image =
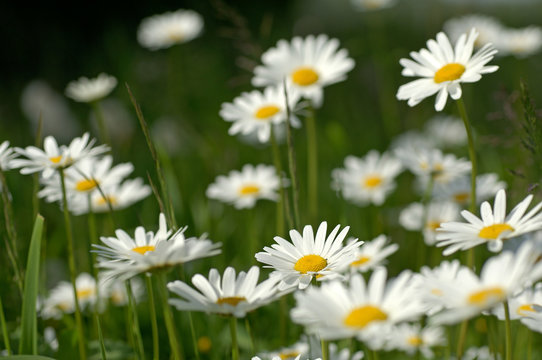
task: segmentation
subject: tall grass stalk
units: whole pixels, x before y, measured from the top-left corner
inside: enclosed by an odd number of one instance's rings
[[[277,202],[277,209],[276,230],[278,236],[283,236],[284,232],[284,219],[286,218],[289,228],[293,228],[293,221],[291,213],[290,206],[286,192],[284,188],[284,182],[282,164],[279,147],[276,140],[275,132],[273,127],[271,127],[271,131],[270,140],[272,148],[273,158],[274,165],[279,179],[279,190],[280,198]]]
[[[503,302],[503,303],[505,318],[505,360],[512,360],[512,351],[513,353],[512,345],[511,324],[510,317],[508,301],[507,300]]]
[[[329,345],[328,341],[322,339],[321,342],[321,348],[322,356],[322,360],[330,360],[329,355]]]
[[[287,93],[286,81],[284,81],[285,104],[287,115],[287,134],[288,156],[289,168],[292,186],[292,192],[294,215],[294,227],[298,230],[300,225],[299,206],[299,195],[297,175],[297,167],[293,137],[292,131],[292,127],[289,120],[291,115],[291,110],[289,106],[288,91]]]
[[[315,222],[318,214],[318,162],[317,139],[317,133],[315,119],[315,111],[311,103],[311,105],[308,110],[308,115],[306,118],[307,146],[307,185],[308,199],[307,203],[308,207],[309,222]]]
[[[7,353],[7,355],[12,355],[11,347],[10,343],[9,334],[7,330],[7,328],[4,311],[2,301],[0,296],[0,326],[1,326],[4,343],[5,348]]]
[[[237,319],[234,315],[230,316],[230,328],[232,347],[232,360],[238,360],[240,359],[239,355],[239,351],[237,335]]]
[[[164,273],[156,273],[156,277],[158,281],[158,286],[157,286],[162,308],[170,345],[174,360],[180,360],[183,358],[182,354],[181,345],[178,340],[176,328],[172,311],[168,303],[168,292],[166,284],[166,278]]]
[[[98,338],[100,346],[100,351],[101,359],[103,360],[107,360],[107,355],[103,336],[100,319],[99,320],[99,315],[96,311],[94,315],[94,316],[98,333]]]
[[[66,191],[64,169],[60,168],[58,171],[60,178],[62,194],[62,204],[64,216],[65,231],[68,243],[68,261],[71,281],[73,290],[75,307],[75,313],[76,327],[78,335],[78,342],[80,358],[82,360],[86,360],[87,357],[86,352],[86,341],[79,302],[77,294],[76,281],[76,270],[72,228],[70,214],[69,215],[67,196]]]
[[[109,136],[105,121],[105,120],[101,106],[99,101],[95,101],[91,103],[91,104],[97,123],[101,142],[107,144],[112,145],[111,140]]]
[[[157,321],[156,309],[155,305],[154,294],[151,275],[145,274],[144,276],[145,278],[148,296],[149,302],[149,309],[151,320],[151,324],[153,344],[153,360],[159,360],[159,337]]]
[[[125,282],[128,299],[128,311],[127,315],[130,336],[129,337],[133,343],[137,355],[140,360],[144,360],[145,358],[144,349],[140,330],[137,310],[134,298],[130,280],[128,280]]]

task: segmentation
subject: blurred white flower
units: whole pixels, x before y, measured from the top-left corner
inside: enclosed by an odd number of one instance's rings
[[[117,84],[117,79],[114,77],[101,72],[97,78],[90,79],[86,77],[80,77],[77,81],[73,81],[68,84],[65,91],[66,96],[78,102],[82,102],[89,103],[94,102],[103,98],[110,94]]]
[[[386,350],[401,350],[412,356],[418,351],[426,358],[431,359],[435,357],[431,347],[441,346],[446,344],[446,338],[443,327],[426,327],[422,329],[417,323],[413,325],[405,323],[393,326],[390,331],[385,334],[386,340]]]
[[[465,145],[467,141],[467,134],[463,122],[460,118],[455,116],[437,115],[428,121],[425,126],[425,134],[434,142],[436,147],[443,148],[455,147]]]
[[[190,10],[178,10],[174,12],[167,12],[163,14],[151,16],[142,20],[137,32],[137,38],[140,45],[151,50],[157,50],[171,47],[173,45],[187,42],[199,36],[203,28],[203,18],[197,12]]]
[[[505,54],[511,54],[519,58],[524,58],[539,52],[542,47],[542,28],[534,26],[529,26],[529,27],[517,29],[506,29],[504,30],[500,39],[496,44],[496,47]]]
[[[356,8],[361,11],[371,11],[378,10],[394,6],[398,1],[399,0],[351,0],[352,5]]]
[[[10,142],[6,140],[0,145],[0,169],[1,171],[5,171],[9,170],[13,168],[12,161],[14,159],[19,155],[14,150],[14,149],[9,146]]]
[[[405,229],[413,231],[421,231],[423,234],[425,244],[430,246],[435,244],[437,233],[436,229],[439,228],[441,223],[454,221],[459,219],[459,207],[455,204],[451,202],[431,202],[425,207],[420,203],[415,203],[411,204],[401,211],[399,218],[399,222]]]
[[[467,15],[450,19],[444,23],[443,28],[445,32],[453,42],[456,42],[463,34],[468,33],[471,29],[475,28],[478,33],[478,37],[474,40],[474,47],[478,49],[488,44],[496,45],[502,35],[502,31],[505,29],[504,25],[500,23],[498,19],[487,15],[477,14],[469,14]]]
[[[64,313],[73,313],[75,310],[75,301],[74,292],[72,284],[66,281],[61,281],[56,287],[52,289],[49,295],[43,302],[41,310],[41,316],[45,319],[53,318],[56,319],[60,319]],[[81,309],[83,310],[91,308],[95,305],[97,300],[96,293],[96,282],[94,278],[87,273],[82,273],[77,276],[75,284],[78,302]]]
[[[362,246],[357,249],[356,258],[350,265],[350,269],[357,271],[364,272],[374,269],[379,266],[382,266],[386,258],[394,253],[399,249],[399,245],[395,244],[390,244],[386,235],[381,235],[370,241],[364,242]]]
[[[457,204],[463,207],[470,203],[471,183],[471,177],[470,176],[461,176],[447,183],[436,183],[433,189],[433,197],[435,200],[455,202]],[[476,202],[479,203],[495,196],[498,191],[506,188],[506,182],[498,180],[498,175],[493,173],[489,173],[476,176]]]

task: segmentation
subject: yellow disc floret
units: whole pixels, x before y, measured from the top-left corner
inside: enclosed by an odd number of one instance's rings
[[[313,84],[317,82],[319,78],[319,76],[312,68],[308,67],[300,67],[293,72],[291,76],[292,76],[292,81],[296,84],[302,86],[308,86]]]
[[[373,322],[377,322],[386,320],[388,318],[387,314],[377,307],[372,305],[365,305],[354,309],[344,318],[343,323],[347,326],[356,328],[361,329]]]
[[[269,106],[264,106],[260,108],[256,111],[254,115],[257,119],[262,120],[264,120],[276,114],[280,111],[280,108],[274,105],[267,105]]]
[[[466,70],[464,65],[457,63],[450,63],[442,67],[435,73],[434,78],[434,83],[439,83],[456,80],[460,78],[465,71]]]
[[[327,266],[327,260],[322,257],[318,255],[310,254],[312,255],[306,255],[302,257],[298,260],[294,266],[294,270],[298,271],[303,274],[305,274],[308,272],[317,272],[323,269]]]
[[[478,235],[479,237],[484,239],[495,240],[499,237],[502,232],[507,231],[514,231],[513,227],[509,225],[504,223],[499,223],[501,224],[495,224],[488,226],[485,227],[481,229]]]

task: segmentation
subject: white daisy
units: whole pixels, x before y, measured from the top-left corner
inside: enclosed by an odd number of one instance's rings
[[[106,198],[98,191],[92,192],[90,196],[90,207],[89,204],[89,196],[80,194],[79,196],[72,196],[68,201],[69,210],[75,215],[87,214],[91,210],[96,213],[109,212],[109,204],[115,210],[120,210],[130,206],[135,203],[145,198],[151,194],[151,190],[150,186],[144,184],[141,178],[135,179],[129,179],[120,184],[115,184],[106,188],[101,188]]]
[[[73,81],[68,84],[65,92],[66,96],[78,102],[82,102],[89,103],[94,102],[103,98],[110,94],[117,84],[117,79],[113,76],[102,73],[96,78],[91,79],[84,77],[80,77],[77,81]]]
[[[390,148],[394,151],[397,149],[432,149],[436,147],[436,145],[434,141],[424,133],[418,131],[412,130],[404,132],[394,138],[391,143]]]
[[[437,234],[436,229],[439,228],[441,223],[458,220],[460,208],[456,204],[449,202],[430,202],[426,209],[422,203],[414,203],[402,210],[399,216],[399,223],[406,229],[412,231],[420,231],[423,233],[425,244],[430,246],[435,244]]]
[[[471,184],[471,177],[470,176],[461,176],[445,184],[439,183],[435,184],[433,191],[433,198],[437,200],[454,202],[463,207],[467,206],[470,202]],[[492,197],[500,190],[506,188],[506,183],[503,181],[499,181],[497,174],[490,173],[476,176],[476,196],[477,204]]]
[[[101,237],[101,241],[106,245],[93,245],[99,257],[98,267],[104,269],[103,278],[108,281],[117,278],[121,280],[126,280],[140,273],[151,272],[155,270],[168,268],[197,259],[217,255],[220,251],[220,243],[214,243],[204,237],[200,238],[185,238],[184,234],[186,227],[180,229],[174,233],[167,228],[164,214],[160,214],[159,221],[159,230],[155,233],[151,231],[147,231],[141,226],[136,228],[134,238],[130,237],[125,231],[119,229],[115,233],[116,237]]]
[[[276,173],[275,167],[262,164],[255,166],[246,163],[240,171],[231,171],[228,176],[218,176],[213,184],[210,184],[206,192],[207,197],[225,202],[234,205],[235,209],[251,208],[255,206],[257,200],[262,199],[266,199],[274,201],[278,200],[278,192],[280,185],[280,180]]]
[[[340,42],[336,39],[329,39],[327,35],[323,34],[316,36],[310,35],[305,38],[295,37],[289,42],[285,40],[279,40],[276,47],[270,49],[262,55],[263,66],[257,66],[254,70],[254,77],[251,84],[258,87],[267,86],[275,86],[281,84],[286,79],[287,84],[296,89],[303,97],[311,100],[313,106],[320,107],[323,100],[323,87],[345,80],[347,74],[354,66],[354,61],[348,57],[348,52],[344,49],[338,50]]]
[[[480,48],[488,44],[492,44],[496,45],[498,43],[504,29],[504,26],[495,18],[486,15],[474,14],[470,14],[461,17],[449,19],[444,23],[443,28],[446,33],[453,42],[456,42],[464,34],[475,28],[478,33],[478,35],[474,42],[474,48]]]
[[[203,18],[197,12],[190,10],[178,10],[174,12],[167,12],[160,15],[156,15],[143,19],[138,29],[137,38],[140,45],[151,50],[157,50],[170,47],[174,45],[187,42],[199,36],[203,28]]]
[[[462,358],[464,360],[501,360],[502,358],[500,354],[498,353],[494,355],[489,349],[486,345],[482,347],[472,347],[468,349],[465,353]],[[453,356],[452,359],[456,359]]]
[[[434,354],[431,348],[444,345],[446,344],[446,339],[443,328],[439,327],[425,327],[422,330],[418,324],[411,325],[406,323],[394,326],[391,332],[386,333],[386,350],[401,350],[412,356],[418,351],[426,358],[434,358]]]
[[[463,122],[460,118],[455,116],[437,115],[428,121],[425,126],[425,134],[434,142],[435,146],[442,148],[447,148],[465,145],[467,141],[467,134]]]
[[[84,136],[73,139],[68,146],[63,145],[59,147],[55,139],[51,136],[44,138],[44,149],[42,150],[33,146],[29,146],[24,149],[20,148],[15,148],[16,152],[28,158],[24,159],[19,158],[12,161],[13,168],[21,168],[21,174],[29,174],[37,172],[41,172],[42,177],[46,179],[52,176],[58,168],[66,168],[85,158],[100,155],[109,151],[109,147],[105,145],[94,146],[96,139],[89,140],[89,134],[85,132]]]
[[[95,192],[99,193],[98,186],[102,189],[117,185],[134,170],[134,166],[130,163],[124,163],[113,166],[113,160],[112,156],[108,155],[100,159],[93,157],[83,159],[76,164],[70,167],[64,172],[66,189],[68,196],[75,195],[82,195],[86,197]],[[56,175],[44,181],[44,188],[37,194],[41,198],[45,197],[47,202],[52,202],[62,200],[62,191],[60,177],[57,173]]]
[[[366,285],[361,274],[354,274],[350,279],[349,286],[337,280],[323,283],[320,287],[309,287],[305,292],[295,292],[296,306],[291,312],[292,321],[305,326],[306,332],[316,334],[323,339],[329,340],[349,338],[355,336],[364,341],[368,334],[372,334],[371,329],[377,331],[378,327],[415,319],[421,314],[420,304],[411,281],[412,277],[410,271],[404,271],[396,278],[386,283],[387,272],[385,268],[377,268]]]
[[[527,233],[542,229],[542,216],[539,212],[542,207],[542,202],[537,205],[527,213],[525,213],[534,196],[529,195],[522,201],[506,216],[506,193],[501,188],[496,195],[493,210],[487,201],[482,204],[480,209],[481,215],[481,219],[465,209],[461,213],[462,217],[469,223],[457,222],[450,222],[442,223],[438,231],[436,240],[439,247],[448,246],[443,252],[444,255],[449,255],[459,250],[465,250],[476,246],[480,244],[487,243],[488,249],[493,252],[497,252],[501,250],[503,245],[503,241]]]
[[[14,150],[14,149],[8,146],[10,145],[9,141],[4,141],[0,146],[0,169],[1,171],[5,171],[9,170],[13,167],[12,162],[18,155]]]
[[[408,106],[414,106],[424,99],[438,92],[435,104],[435,109],[440,112],[445,106],[448,94],[455,100],[459,99],[462,93],[460,83],[464,82],[469,83],[480,81],[482,74],[490,73],[497,70],[499,66],[485,66],[493,57],[497,51],[489,44],[482,47],[476,54],[472,55],[474,43],[478,35],[476,30],[472,29],[468,35],[464,34],[459,37],[453,49],[446,35],[441,32],[437,34],[436,41],[431,39],[427,43],[429,50],[423,48],[418,52],[410,52],[411,57],[416,61],[403,58],[399,62],[404,68],[401,75],[412,77],[417,76],[422,78],[401,86],[397,93],[397,99],[402,100],[408,100]]]
[[[104,279],[100,279],[98,283],[100,300],[104,300],[108,301],[115,306],[124,306],[128,304],[128,295],[125,281],[105,281]],[[129,280],[133,296],[136,303],[140,301],[142,297],[145,292],[145,288],[143,283],[141,279],[135,277]]]
[[[357,271],[364,272],[374,269],[379,266],[383,265],[385,259],[397,251],[400,245],[396,244],[389,244],[388,239],[386,235],[380,235],[371,241],[362,243],[364,245],[357,249],[356,260],[350,263],[350,268]]]
[[[540,320],[542,320],[542,283],[538,283],[535,287],[530,287],[525,289],[521,292],[508,299],[509,314],[511,320],[516,320],[518,319],[530,329],[532,324],[538,324],[540,327]],[[498,320],[505,320],[504,308],[501,306],[493,308],[492,313],[500,319]]]
[[[343,242],[349,229],[348,225],[339,233],[340,225],[336,226],[326,238],[327,222],[323,221],[314,235],[312,226],[308,225],[304,227],[302,235],[296,229],[289,232],[292,243],[278,236],[273,237],[277,243],[265,248],[263,252],[259,252],[255,256],[258,261],[267,265],[263,267],[276,269],[271,275],[280,279],[279,288],[283,289],[294,286],[302,289],[306,288],[315,276],[318,280],[331,279],[340,276],[339,272],[348,266],[355,258],[355,251],[362,243],[356,239],[343,247]]]
[[[235,98],[232,103],[223,103],[220,112],[220,116],[225,120],[233,123],[228,132],[231,135],[241,134],[246,136],[255,132],[260,143],[264,143],[268,142],[270,138],[272,125],[277,125],[286,122],[287,115],[285,95],[283,86],[271,86],[266,88],[262,92],[255,90],[250,92],[246,92]],[[299,119],[294,115],[294,111],[299,98],[299,94],[293,87],[289,87],[288,94],[288,106],[291,112],[290,119],[292,126],[297,127],[301,126]]]
[[[276,351],[267,352],[263,352],[259,354],[264,360],[272,359],[276,357],[282,360],[293,360],[299,356],[307,357],[309,355],[310,347],[308,341],[300,341],[288,347],[282,348]]]
[[[352,5],[361,11],[371,11],[378,10],[394,6],[397,2],[397,0],[351,0]]]
[[[386,198],[395,188],[395,178],[402,170],[401,162],[387,153],[380,154],[374,150],[368,153],[364,158],[359,158],[352,156],[347,156],[344,162],[345,167],[333,170],[332,175],[333,181],[332,186],[335,190],[340,191],[345,199],[361,206],[372,203],[376,205],[382,205]]]
[[[426,184],[430,177],[436,183],[448,183],[454,179],[470,172],[471,168],[471,162],[460,157],[459,160],[454,154],[444,154],[440,149],[414,148],[396,148],[395,154],[403,164],[407,168],[418,177],[422,184]]]
[[[259,268],[253,265],[247,273],[240,271],[236,278],[235,268],[229,267],[225,269],[222,279],[217,269],[210,270],[208,279],[198,273],[192,279],[192,283],[197,289],[192,288],[187,284],[178,280],[167,284],[168,289],[182,299],[172,298],[168,302],[179,310],[190,311],[198,311],[240,317],[244,317],[246,313],[268,304],[286,293],[279,291],[277,285],[279,279],[269,278],[258,285]]]
[[[61,281],[56,287],[52,289],[49,295],[42,304],[41,315],[44,319],[54,318],[52,319],[60,319],[64,313],[73,313],[75,310],[75,300],[73,287],[71,283],[66,281]],[[82,310],[93,307],[96,303],[97,299],[96,294],[96,282],[94,278],[87,273],[82,273],[77,276],[75,284],[77,291],[77,297],[79,305]]]
[[[448,283],[456,280],[459,271],[471,271],[466,267],[461,265],[457,259],[452,261],[443,261],[436,267],[432,269],[424,265],[420,270],[420,274],[415,274],[415,280],[416,286],[421,297],[421,301],[424,307],[424,313],[431,315],[443,309],[443,302],[442,297],[444,294],[443,287],[446,287]]]
[[[444,284],[435,284],[442,292],[441,300],[444,310],[434,316],[431,320],[435,323],[450,324],[459,322],[477,315],[498,305],[511,296],[541,277],[542,263],[537,263],[540,254],[530,242],[525,242],[516,253],[506,251],[487,260],[483,266],[479,277],[467,268],[461,268],[455,279]],[[431,282],[430,278],[425,280]]]
[[[496,46],[506,54],[511,54],[519,58],[524,58],[539,52],[542,47],[542,28],[534,26],[529,26],[529,27],[518,29],[506,29],[503,31],[501,36],[496,44]]]

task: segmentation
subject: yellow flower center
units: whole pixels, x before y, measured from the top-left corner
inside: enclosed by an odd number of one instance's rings
[[[85,179],[78,182],[77,183],[75,187],[76,190],[82,192],[90,191],[91,190],[97,187],[98,183],[97,181],[92,179],[88,180]]]
[[[493,287],[475,292],[470,295],[467,300],[468,303],[473,305],[484,306],[490,302],[503,300],[506,294],[502,288],[498,287]]]
[[[168,38],[172,41],[175,42],[179,42],[183,40],[184,38],[183,34],[176,30],[170,30],[168,34]]]
[[[116,197],[115,197],[111,195],[106,195],[105,199],[103,196],[97,199],[96,202],[99,206],[107,205],[108,201],[111,205],[116,205],[117,203]]]
[[[54,157],[50,157],[49,159],[52,163],[56,164],[60,163],[61,159],[62,161],[62,156],[56,156]]]
[[[343,323],[347,326],[361,329],[363,328],[372,322],[383,321],[388,318],[387,314],[383,312],[380,308],[372,305],[365,305],[354,309],[344,318]]]
[[[296,351],[289,351],[287,352],[279,353],[278,356],[281,360],[295,359],[300,353]]]
[[[420,346],[423,344],[423,340],[421,337],[417,336],[412,336],[407,339],[408,344],[409,344],[416,347]]]
[[[470,194],[466,192],[461,192],[463,193],[458,193],[453,195],[453,199],[458,203],[464,203],[469,199],[470,195]]]
[[[303,274],[305,274],[308,272],[317,272],[323,269],[327,266],[327,260],[322,257],[318,255],[310,254],[312,255],[306,255],[302,257],[298,260],[294,266],[294,270],[298,271]]]
[[[513,227],[509,225],[504,223],[499,223],[501,224],[495,224],[488,226],[485,227],[481,229],[478,235],[481,238],[486,239],[495,240],[499,237],[502,232],[507,231],[514,231]]]
[[[82,290],[77,290],[77,298],[81,300],[84,300],[89,298],[93,295],[94,291],[91,289],[80,289]]]
[[[254,115],[257,119],[264,120],[276,114],[280,111],[280,108],[274,105],[270,105],[268,106],[264,106],[260,108],[256,111]]]
[[[205,336],[202,336],[198,338],[197,342],[197,346],[200,353],[207,353],[211,350],[212,344],[212,343],[209,337]]]
[[[246,298],[244,297],[239,297],[236,296],[232,297],[226,297],[220,298],[215,302],[220,305],[224,304],[228,304],[232,306],[236,306],[241,302],[246,301]]]
[[[148,252],[153,251],[155,250],[155,246],[149,245],[145,245],[147,246],[141,246],[133,248],[132,251],[136,252],[142,255],[143,255]]]
[[[436,296],[443,296],[443,292],[439,289],[435,288],[430,291],[431,293],[432,294]]]
[[[292,81],[298,85],[303,86],[308,86],[313,84],[318,81],[319,77],[319,76],[312,68],[306,67],[300,67],[292,73]]]
[[[535,312],[537,311],[533,308],[533,304],[526,304],[519,306],[516,311],[517,314],[521,316],[527,316],[529,315],[528,312]]]
[[[426,228],[433,231],[436,231],[437,228],[439,228],[441,223],[438,221],[430,221],[426,224]]]
[[[375,175],[373,176],[369,176],[364,179],[364,186],[370,188],[374,188],[378,186],[382,183],[382,178],[379,176]]]
[[[366,256],[361,256],[356,260],[354,261],[349,265],[354,266],[358,266],[362,265],[366,263],[370,260],[370,257]]]
[[[466,70],[464,65],[457,63],[451,63],[445,65],[436,72],[434,76],[434,82],[439,83],[456,80],[460,78],[465,71]]]
[[[243,196],[252,195],[256,194],[260,191],[260,187],[256,185],[245,185],[239,189],[239,194]]]
[[[113,304],[120,305],[124,302],[125,298],[124,294],[120,291],[115,291],[111,294],[110,298]]]

